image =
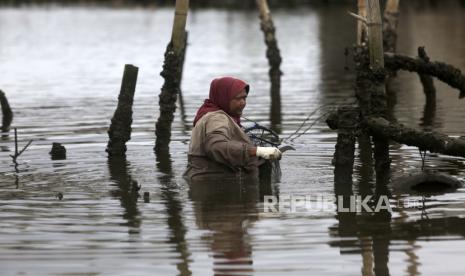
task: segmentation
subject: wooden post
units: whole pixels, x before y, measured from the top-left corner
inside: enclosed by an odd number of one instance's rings
[[[6,97],[5,93],[1,90],[0,91],[0,103],[2,111],[3,116],[2,119],[2,124],[1,131],[3,132],[7,132],[10,130],[10,126],[13,119],[13,113]]]
[[[368,38],[368,44],[370,59],[370,66],[373,76],[374,81],[372,82],[373,89],[371,93],[371,114],[382,117],[386,117],[387,105],[384,80],[385,76],[384,67],[384,56],[383,43],[382,26],[381,13],[379,4],[379,0],[367,0],[367,16]],[[390,165],[389,150],[389,141],[387,138],[373,137],[374,146],[375,168],[377,175],[377,180],[385,180]]]
[[[383,28],[384,42],[384,50],[387,52],[396,52],[397,34],[397,29],[399,13],[399,0],[387,0],[384,13],[384,24]]]
[[[167,151],[171,138],[171,126],[174,119],[174,113],[176,109],[176,103],[178,95],[181,93],[180,86],[182,76],[185,48],[186,50],[187,34],[185,27],[189,4],[189,0],[176,0],[175,16],[174,20],[171,40],[167,47],[165,54],[165,59],[162,72],[160,73],[165,80],[159,96],[159,105],[160,115],[156,123],[155,130],[156,139],[155,144],[155,150]]]
[[[361,45],[364,41],[365,42],[367,34],[366,27],[365,23],[363,21],[359,20],[357,20],[357,45]],[[362,17],[366,17],[366,0],[358,0],[358,15]]]
[[[171,40],[173,44],[173,48],[174,52],[178,55],[184,50],[185,44],[185,29],[188,11],[189,5],[189,0],[176,0],[175,9],[175,14],[173,26]]]
[[[122,82],[120,93],[118,99],[118,103],[117,108],[113,116],[109,130],[108,129],[109,141],[106,150],[109,156],[125,156],[126,148],[126,142],[130,140],[131,135],[132,113],[132,108],[138,73],[138,68],[132,65],[126,64],[125,67]]]
[[[280,52],[275,35],[275,28],[268,5],[267,0],[256,0],[256,3],[259,9],[261,24],[261,29],[264,33],[265,43],[267,47],[266,55],[270,66],[269,73],[271,84],[271,112],[270,110],[272,125],[275,126],[281,124],[281,104],[280,91],[281,77],[282,73],[280,69],[281,60]]]
[[[379,0],[366,0],[367,6],[367,16],[368,38],[368,44],[370,55],[370,66],[372,70],[378,70],[384,68],[384,56],[383,45],[382,26],[381,13],[379,4]]]

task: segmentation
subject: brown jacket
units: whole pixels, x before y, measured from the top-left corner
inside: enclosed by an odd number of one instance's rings
[[[187,169],[183,176],[188,180],[209,179],[240,178],[258,177],[257,158],[249,156],[248,149],[254,146],[251,142],[249,138],[239,126],[223,111],[218,111],[210,112],[203,116],[196,124],[192,131],[191,139],[189,147]]]

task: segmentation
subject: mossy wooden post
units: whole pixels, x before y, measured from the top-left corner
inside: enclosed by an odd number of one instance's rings
[[[268,5],[267,0],[256,0],[260,15],[261,24],[261,29],[264,34],[264,38],[267,48],[266,54],[270,68],[269,73],[271,83],[271,87],[270,91],[271,95],[271,112],[272,125],[277,125],[281,123],[281,99],[280,95],[281,79],[282,73],[280,69],[281,60],[280,52],[275,35],[275,28]]]
[[[384,20],[383,31],[384,41],[383,39],[384,47],[385,52],[396,52],[397,34],[397,29],[399,14],[399,0],[387,0],[384,12]]]
[[[365,42],[367,34],[366,33],[366,26],[364,22],[360,20],[357,20],[357,45],[362,45],[363,42]],[[366,0],[358,0],[358,15],[365,18],[366,16]]]
[[[367,0],[367,16],[368,38],[368,44],[370,59],[370,68],[373,74],[372,83],[373,88],[371,92],[371,114],[380,117],[386,117],[387,106],[384,80],[385,76],[382,25],[381,14],[379,0]],[[390,164],[389,151],[389,141],[387,138],[373,137],[374,146],[375,168],[377,175],[377,180],[387,179],[384,176],[389,169]]]
[[[4,92],[0,89],[0,103],[2,111],[2,124],[1,131],[5,133],[9,131],[10,130],[10,126],[13,119],[13,113],[10,106],[6,96]]]
[[[167,47],[165,54],[165,59],[162,72],[160,74],[165,80],[159,96],[159,106],[160,114],[155,127],[156,140],[155,143],[155,150],[167,150],[171,139],[171,126],[174,119],[174,113],[176,109],[176,103],[178,94],[180,94],[180,86],[187,35],[185,29],[189,4],[189,0],[176,0],[175,14],[172,32],[171,40]]]
[[[126,64],[125,67],[122,82],[120,93],[118,99],[118,103],[117,108],[112,118],[110,127],[108,131],[109,139],[106,150],[109,156],[125,156],[126,150],[126,142],[130,140],[131,136],[132,112],[132,108],[138,73],[138,68],[132,65]]]

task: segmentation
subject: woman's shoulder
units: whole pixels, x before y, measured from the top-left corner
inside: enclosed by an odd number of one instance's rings
[[[229,116],[223,110],[220,110],[216,111],[210,112],[205,115],[204,116],[205,121],[213,121],[224,122],[228,122],[231,120]]]

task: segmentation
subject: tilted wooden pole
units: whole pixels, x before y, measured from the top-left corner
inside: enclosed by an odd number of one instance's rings
[[[109,139],[106,150],[109,156],[125,156],[126,150],[126,142],[130,140],[132,131],[131,127],[132,123],[132,110],[134,95],[136,87],[138,72],[138,67],[126,63],[124,70],[123,76],[117,107],[112,118],[110,127],[108,131]]]
[[[379,4],[379,0],[366,0],[367,7],[368,44],[370,59],[370,65],[373,75],[385,75],[384,70],[384,56],[383,43],[382,24],[381,13]],[[385,179],[385,174],[389,169],[390,165],[389,150],[389,140],[386,138],[378,137],[374,137],[374,146],[375,168],[377,175],[377,182]],[[387,104],[384,78],[379,81],[372,82],[373,90],[371,93],[371,114],[381,117],[386,117],[387,108]]]
[[[189,2],[188,0],[176,0],[175,16],[174,20],[171,40],[167,47],[165,54],[165,59],[162,72],[160,73],[165,80],[159,96],[159,105],[160,115],[156,123],[155,130],[156,137],[155,146],[155,151],[167,151],[171,138],[171,126],[174,119],[174,113],[176,109],[176,103],[178,95],[181,93],[180,86],[182,75],[187,34],[185,28]]]
[[[175,53],[179,55],[184,49],[185,45],[185,28],[186,24],[189,5],[189,0],[176,0],[175,13],[174,21],[173,26],[171,40],[173,44],[173,49]]]
[[[259,9],[261,24],[261,29],[264,33],[265,43],[267,47],[266,55],[270,66],[269,73],[271,84],[271,88],[270,92],[271,96],[271,122],[273,126],[281,124],[281,99],[280,95],[281,79],[282,73],[280,69],[281,60],[280,52],[275,35],[275,28],[268,5],[267,0],[256,0],[256,3]]]

